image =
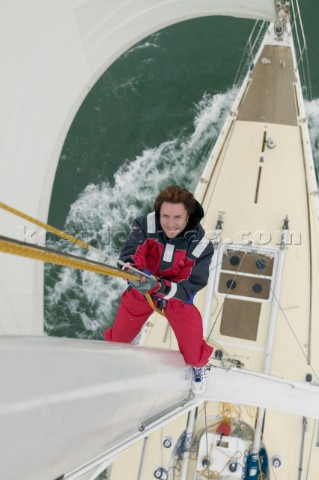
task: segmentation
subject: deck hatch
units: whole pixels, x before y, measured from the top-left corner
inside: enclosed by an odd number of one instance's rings
[[[256,341],[257,337],[261,306],[261,302],[251,302],[240,300],[230,299],[226,299],[223,306],[223,311],[221,320],[220,331],[222,335],[254,341]]]
[[[276,268],[277,252],[271,249],[265,248],[252,248],[252,244],[242,245],[233,245],[232,246],[226,245],[220,250],[219,259],[219,270],[217,274],[216,288],[219,295],[225,297],[223,305],[220,327],[220,333],[223,335],[253,341],[257,340],[259,322],[262,304],[264,302],[270,301],[272,296],[273,284]]]
[[[221,273],[220,277],[219,286],[219,293],[225,294],[230,293],[233,295],[268,300],[270,295],[270,283],[268,279],[262,278],[258,278],[250,276],[242,275],[237,275],[235,280],[233,273]]]
[[[264,253],[258,253],[251,251],[245,251],[232,248],[225,248],[222,254],[218,283],[218,293],[230,297],[239,297],[248,300],[266,301],[270,299],[271,293],[271,285],[274,269],[274,264],[275,256],[271,251],[268,255]]]

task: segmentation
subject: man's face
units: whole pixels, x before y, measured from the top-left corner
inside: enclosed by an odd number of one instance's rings
[[[168,238],[174,238],[182,232],[186,227],[189,217],[188,213],[183,203],[179,203],[175,204],[167,202],[163,202],[160,211],[160,224],[163,230]]]

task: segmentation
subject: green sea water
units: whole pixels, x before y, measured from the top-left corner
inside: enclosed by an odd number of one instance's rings
[[[148,37],[125,53],[99,79],[81,106],[67,136],[57,169],[50,206],[49,223],[69,232],[116,257],[133,219],[141,213],[149,211],[155,196],[160,189],[175,182],[193,190],[237,91],[234,81],[253,22],[249,20],[221,17],[206,17],[177,24]],[[121,292],[125,287],[124,281],[59,267],[45,266],[45,328],[49,335],[83,338],[101,338],[101,330],[112,323]],[[300,4],[305,28],[311,76],[312,100],[307,102],[307,110],[310,116],[310,130],[315,160],[319,166],[319,110],[318,9],[315,0],[302,0]],[[48,238],[56,247],[91,257],[92,255]]]

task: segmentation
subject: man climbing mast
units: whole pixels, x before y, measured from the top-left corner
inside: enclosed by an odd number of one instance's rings
[[[206,365],[214,349],[203,340],[203,328],[201,315],[193,303],[195,294],[207,284],[211,259],[214,251],[212,243],[208,240],[200,223],[204,215],[203,209],[190,192],[179,186],[169,186],[160,193],[154,202],[154,212],[136,219],[133,224],[131,232],[121,252],[120,260],[147,274],[138,281],[130,281],[128,288],[123,294],[113,327],[103,332],[104,339],[108,341],[130,343],[137,335],[153,310],[145,295],[151,295],[156,307],[164,312],[175,334],[179,348],[186,363],[193,367],[193,375],[192,388],[195,393],[201,393],[206,387]]]

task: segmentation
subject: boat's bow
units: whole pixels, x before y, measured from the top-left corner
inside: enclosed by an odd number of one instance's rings
[[[319,352],[316,346],[319,336],[317,292],[319,288],[319,244],[317,188],[306,117],[290,18],[294,13],[295,2],[291,2],[291,12],[287,1],[278,14],[277,21],[269,26],[233,106],[200,179],[195,193],[206,213],[203,226],[216,247],[208,287],[197,296],[197,306],[203,312],[206,338],[220,351],[224,367],[236,366],[235,370],[212,371],[207,396],[222,403],[208,402],[185,421],[186,439],[174,437],[174,450],[168,467],[158,471],[152,463],[155,478],[173,478],[177,471],[181,478],[233,478],[258,479],[260,475],[278,480],[316,478],[319,461],[317,421],[309,417],[318,418],[317,404],[318,388]],[[162,321],[152,319],[143,334],[146,344],[172,344],[172,336]],[[111,478],[119,478],[125,468],[116,461]],[[145,460],[143,467],[146,479],[153,472]],[[270,383],[268,375],[288,381]],[[160,449],[159,439],[149,439],[149,446],[157,444]],[[228,433],[221,432],[225,423],[229,425]],[[307,471],[303,473],[303,461],[307,458]],[[167,435],[167,430],[162,430],[161,436]],[[292,23],[296,30],[297,18]],[[262,407],[254,410],[250,405]]]

